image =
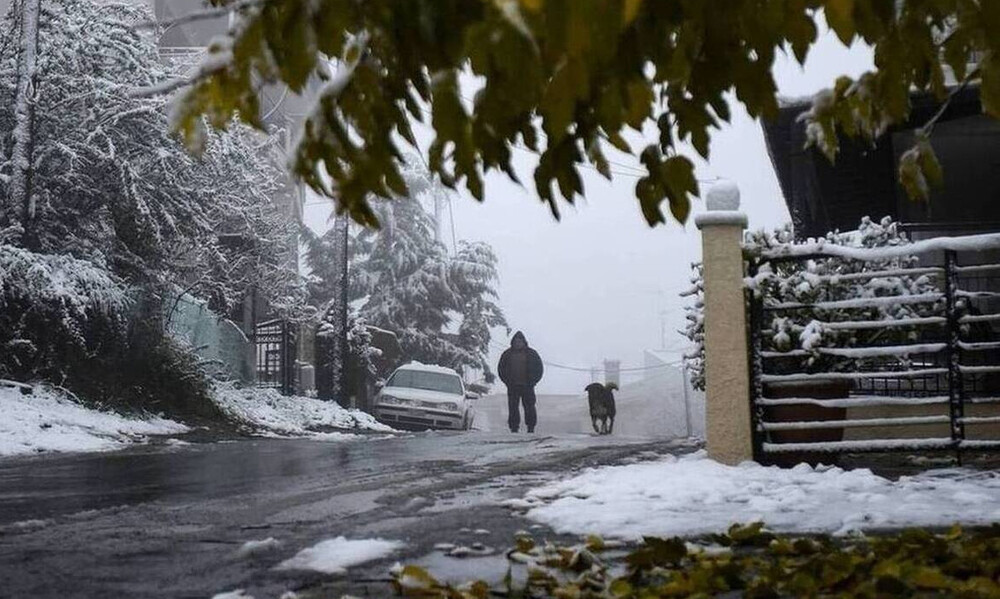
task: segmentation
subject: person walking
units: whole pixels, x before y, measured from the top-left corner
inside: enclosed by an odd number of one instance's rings
[[[520,427],[520,405],[524,407],[524,419],[528,433],[533,433],[537,422],[535,387],[543,376],[544,368],[539,354],[529,346],[522,331],[517,331],[512,338],[510,347],[501,356],[497,370],[499,378],[507,386],[509,415],[508,420],[510,431],[514,433],[518,432]]]

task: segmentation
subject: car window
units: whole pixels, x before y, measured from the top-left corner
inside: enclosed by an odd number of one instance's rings
[[[443,373],[413,370],[398,370],[389,379],[387,386],[425,390],[461,395],[463,393],[461,379],[456,376]]]

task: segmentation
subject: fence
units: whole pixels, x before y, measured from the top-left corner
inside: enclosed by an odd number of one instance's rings
[[[747,275],[753,284],[748,294],[749,324],[751,424],[754,459],[761,461],[782,454],[931,450],[979,450],[1000,449],[1000,338],[993,323],[1000,323],[1000,263],[996,258],[1000,234],[932,239],[893,247],[869,249],[823,244],[790,245],[768,250],[749,262]],[[796,273],[816,289],[809,300],[789,301],[789,296],[803,295],[786,284],[755,284],[775,273]],[[802,341],[795,349],[782,336],[790,332]]]
[[[295,387],[296,346],[294,326],[286,320],[275,319],[260,323],[256,327],[254,337],[256,360],[256,383],[258,387],[276,388],[286,395],[294,394]]]

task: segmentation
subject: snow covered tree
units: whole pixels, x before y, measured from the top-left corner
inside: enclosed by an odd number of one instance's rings
[[[207,295],[216,307],[227,308],[252,286],[267,290],[278,300],[286,299],[281,286],[295,284],[285,257],[295,254],[287,241],[294,232],[284,225],[273,201],[283,177],[276,160],[277,141],[240,126],[205,137],[206,152],[199,158],[192,157],[167,131],[167,106],[165,100],[133,98],[134,89],[159,83],[170,77],[158,57],[155,40],[135,27],[151,17],[146,9],[126,4],[95,2],[91,0],[43,0],[41,4],[32,129],[32,201],[36,208],[32,214],[10,207],[12,159],[0,163],[0,190],[5,198],[2,224],[23,232],[14,242],[41,253],[66,253],[104,266],[131,283],[148,290],[162,289],[176,283]],[[0,43],[0,148],[11,148],[18,121],[13,100],[17,87],[17,44]],[[2,30],[16,31],[22,14],[16,5],[5,18]],[[264,281],[281,281],[269,287]]]
[[[487,243],[462,241],[453,257],[434,237],[434,221],[416,197],[374,204],[382,223],[381,230],[361,229],[350,239],[350,300],[360,305],[359,316],[372,325],[396,333],[404,358],[449,366],[460,370],[473,369],[481,371],[488,382],[494,379],[488,363],[491,329],[508,325],[497,300],[497,258]],[[304,230],[306,261],[311,271],[308,284],[314,306],[330,301],[338,292],[337,232],[332,229],[320,236]],[[425,168],[414,166],[406,170],[411,189],[432,193],[442,191]]]
[[[456,342],[465,351],[460,355],[467,360],[459,364],[482,371],[485,382],[492,383],[494,379],[488,360],[492,329],[500,327],[509,328],[504,314],[497,302],[498,296],[496,286],[498,280],[497,257],[488,243],[460,241],[458,250],[451,260],[450,278],[452,287],[458,295],[461,318]],[[468,361],[469,356],[475,357],[474,361]]]
[[[351,279],[351,299],[364,299],[360,313],[373,325],[395,332],[398,336],[403,353],[407,358],[433,364],[452,365],[471,362],[474,358],[443,334],[451,321],[450,311],[456,311],[460,305],[460,299],[450,280],[450,259],[444,246],[434,240],[432,220],[416,199],[402,199],[374,205],[382,224],[381,230],[363,229],[353,239]]]
[[[205,154],[194,158],[168,131],[168,103],[162,98],[135,98],[133,90],[162,83],[170,77],[159,57],[152,33],[136,26],[153,16],[141,5],[80,0],[41,0],[35,61],[30,98],[33,117],[30,122],[30,186],[20,185],[17,172],[24,167],[20,99],[22,52],[16,38],[26,14],[16,2],[0,24],[0,250],[35,265],[30,277],[0,271],[0,284],[4,297],[0,319],[14,327],[0,342],[31,350],[17,358],[18,376],[50,378],[92,392],[96,397],[155,402],[171,397],[183,403],[203,396],[204,386],[196,360],[164,334],[178,286],[205,297],[222,313],[253,289],[271,303],[293,308],[302,301],[294,270],[294,234],[273,199],[283,192],[276,140],[240,125],[205,137]],[[32,295],[32,289],[19,287],[41,279],[56,264],[69,264],[93,283],[81,293],[55,279],[49,293]],[[95,330],[92,310],[71,308],[95,292],[128,294],[104,321],[126,324],[124,331],[106,325]],[[43,303],[24,314],[20,298],[37,296]],[[82,335],[82,343],[65,343],[55,329]],[[63,318],[47,326],[35,313]]]

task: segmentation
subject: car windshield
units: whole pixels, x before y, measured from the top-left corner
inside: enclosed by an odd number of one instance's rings
[[[461,379],[456,376],[443,373],[415,370],[397,370],[390,378],[386,386],[417,389],[461,395],[463,393]]]

